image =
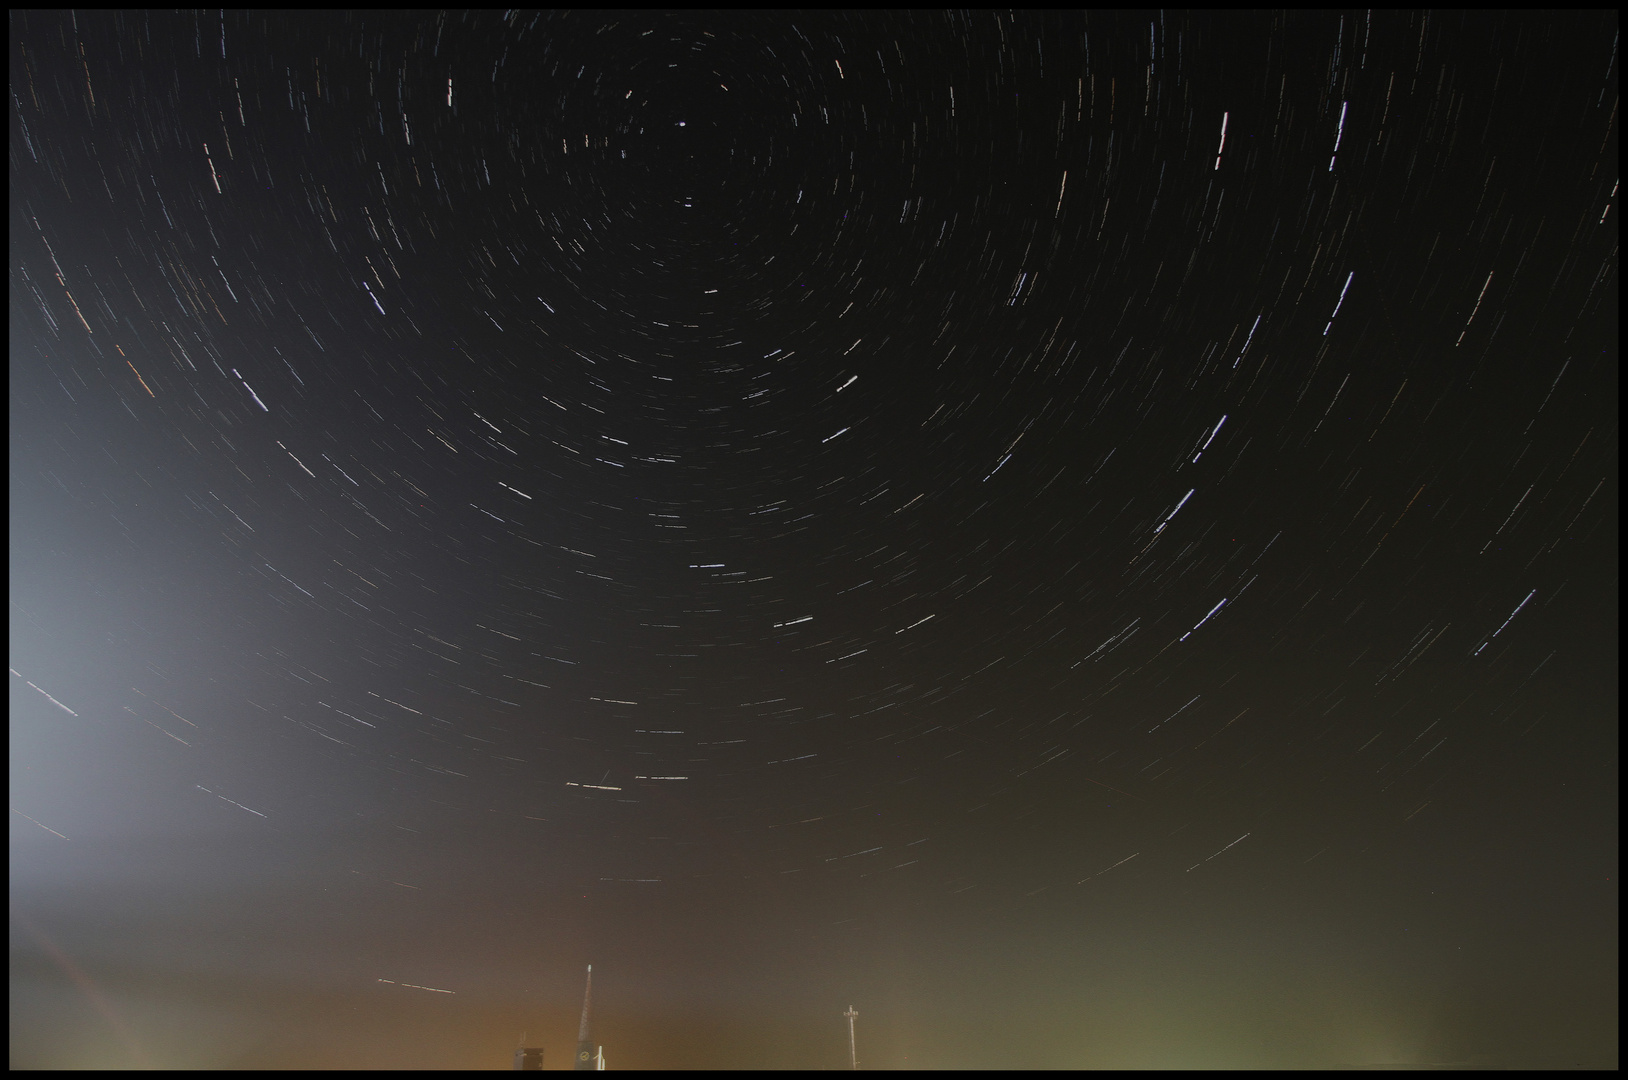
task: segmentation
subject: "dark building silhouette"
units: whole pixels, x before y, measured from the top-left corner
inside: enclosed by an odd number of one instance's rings
[[[515,1050],[513,1070],[539,1071],[543,1069],[544,1050],[540,1047],[522,1047]]]

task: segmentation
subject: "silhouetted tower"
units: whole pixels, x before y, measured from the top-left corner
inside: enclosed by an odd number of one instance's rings
[[[854,1022],[858,1014],[851,1005],[843,1015],[848,1019],[850,1034],[850,1048],[851,1070],[857,1070],[857,1061]]]
[[[595,1071],[594,1048],[591,1043],[590,1028],[592,969],[590,964],[587,968],[587,981],[583,1008],[580,1021],[574,1069],[578,1071]]]

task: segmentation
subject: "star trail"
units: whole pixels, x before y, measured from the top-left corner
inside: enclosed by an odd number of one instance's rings
[[[613,1067],[847,1067],[850,1001],[861,1067],[1616,1067],[1617,14],[1592,13],[510,12],[11,12],[11,976],[13,1067],[506,1067],[519,1038],[569,1062],[584,964],[596,964],[595,1033]]]

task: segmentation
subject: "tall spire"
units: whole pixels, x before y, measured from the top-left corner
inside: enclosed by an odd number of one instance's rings
[[[576,1071],[594,1071],[593,1050],[590,1034],[590,1012],[591,1002],[592,968],[590,963],[587,968],[587,981],[582,1012],[579,1027],[578,1040],[574,1065]]]

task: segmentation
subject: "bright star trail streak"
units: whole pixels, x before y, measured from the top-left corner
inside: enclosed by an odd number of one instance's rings
[[[1339,298],[1326,326],[1323,331],[1323,336],[1326,337],[1333,325],[1334,320],[1338,315],[1340,309],[1344,302],[1346,294],[1355,275],[1353,270],[1348,276],[1341,290]]]
[[[1338,123],[1335,140],[1329,163],[1328,169],[1331,173],[1334,168],[1338,153],[1340,141],[1342,137],[1349,102],[1342,102],[1341,111]]]
[[[867,1069],[1311,1070],[1343,1068],[1617,1068],[1619,15],[1599,10],[122,10],[11,11],[10,463],[12,1062],[20,1070],[507,1069],[517,1035],[564,1065],[593,965],[595,1042],[619,1068],[712,1071],[849,1067],[845,1007],[863,1015],[857,1057]]]

